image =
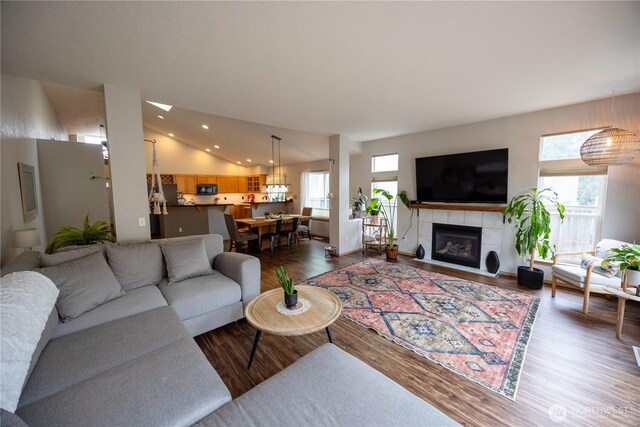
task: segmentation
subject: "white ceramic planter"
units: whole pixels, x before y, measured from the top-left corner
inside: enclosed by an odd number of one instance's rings
[[[640,286],[640,271],[636,270],[627,269],[626,268],[625,273],[627,276],[627,284],[633,286]]]

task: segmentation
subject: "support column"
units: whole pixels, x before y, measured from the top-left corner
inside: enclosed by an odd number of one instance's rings
[[[360,246],[360,234],[359,222],[349,220],[350,211],[349,206],[349,140],[344,136],[336,135],[329,138],[329,153],[330,161],[334,162],[331,168],[332,172],[331,177],[331,190],[333,193],[333,199],[331,200],[330,223],[330,244],[337,248],[337,253],[340,255],[357,250]]]
[[[148,196],[146,192],[146,165],[144,148],[141,103],[141,96],[140,91],[108,85],[104,85],[107,136],[108,142],[110,171],[112,192],[115,230],[118,242],[142,240],[148,240],[150,237]]]

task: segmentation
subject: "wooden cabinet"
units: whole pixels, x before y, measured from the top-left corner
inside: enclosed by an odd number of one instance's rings
[[[198,175],[197,178],[197,183],[200,184],[216,184],[218,183],[217,176],[213,175]]]
[[[184,192],[188,194],[196,194],[197,190],[197,177],[194,175],[185,175],[185,190]]]
[[[175,182],[177,185],[177,191],[179,192],[186,193],[186,176],[184,175],[175,175]]]
[[[247,181],[247,192],[253,193],[257,193],[261,192],[261,186],[266,183],[266,175],[258,175],[256,176],[248,176],[246,177]]]
[[[218,186],[218,193],[236,193],[240,192],[238,183],[239,179],[244,177],[232,176],[217,176]]]
[[[248,179],[251,177],[243,176],[239,176],[237,177],[238,183],[238,192],[241,193],[247,193],[249,192],[248,188]]]

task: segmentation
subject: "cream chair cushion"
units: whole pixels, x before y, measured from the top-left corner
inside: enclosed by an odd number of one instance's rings
[[[606,258],[613,254],[609,251],[613,248],[618,248],[628,243],[622,241],[611,239],[603,239],[597,243],[595,249],[595,256],[599,258]]]
[[[584,288],[587,274],[587,270],[584,269],[577,265],[568,265],[558,264],[552,266],[553,275],[562,280],[581,288]],[[621,279],[618,277],[608,278],[599,274],[591,273],[591,287],[597,286],[598,287],[608,286],[621,287]]]

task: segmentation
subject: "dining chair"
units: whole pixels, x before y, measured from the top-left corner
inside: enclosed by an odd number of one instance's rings
[[[301,220],[298,216],[293,218],[288,220],[287,221],[282,231],[282,235],[286,237],[287,241],[287,248],[291,248],[292,239],[294,239],[300,248],[300,243],[298,237],[298,230],[299,224]]]
[[[309,240],[311,239],[310,232],[310,219],[302,219],[299,224],[297,230],[297,231],[300,235],[304,237],[305,232],[306,233]],[[313,208],[311,207],[304,207],[302,211],[302,215],[305,216],[311,216],[312,214]]]
[[[238,247],[243,243],[247,243],[247,247],[250,241],[259,239],[258,234],[251,232],[240,232],[238,229],[236,220],[233,215],[229,214],[224,214],[225,222],[230,239],[229,252],[231,252],[235,244],[236,252],[238,252]]]
[[[277,238],[278,246],[280,248],[280,238],[282,234],[282,227],[283,219],[277,219],[276,221],[272,222],[269,226],[268,232],[263,234],[260,238],[259,246],[261,251],[263,243],[267,238],[270,242],[270,249],[272,254],[274,251],[274,243]]]

